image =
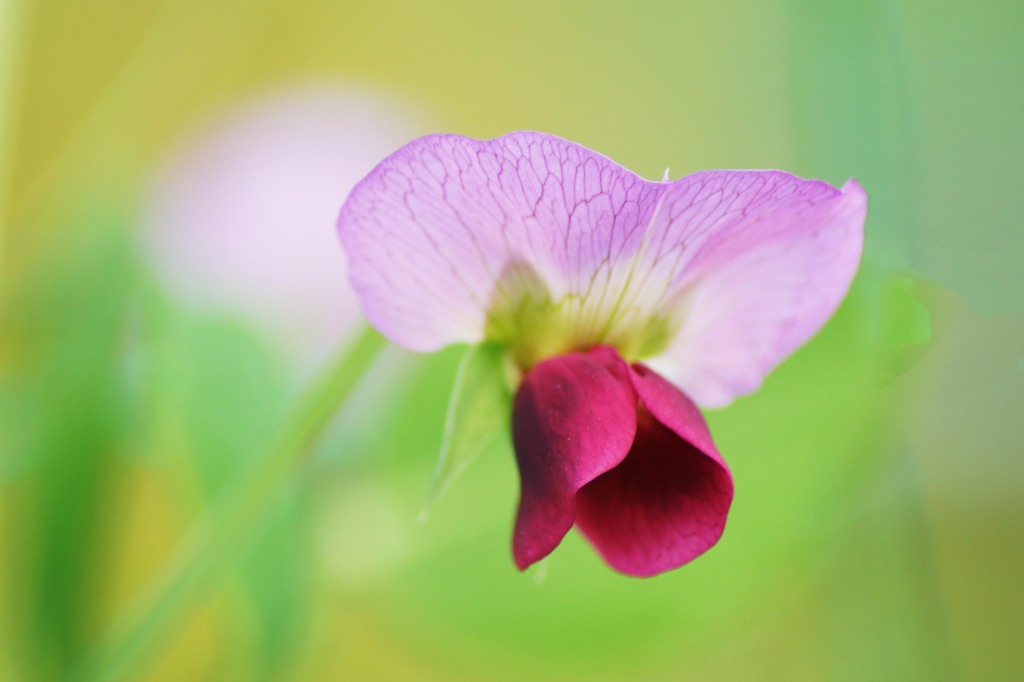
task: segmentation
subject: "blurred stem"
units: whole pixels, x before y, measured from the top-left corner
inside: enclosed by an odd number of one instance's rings
[[[280,440],[260,463],[240,481],[196,528],[161,574],[85,660],[73,680],[114,680],[126,677],[149,654],[157,654],[157,646],[171,635],[174,627],[189,610],[199,604],[202,588],[210,586],[215,574],[233,566],[274,502],[293,480],[301,465],[313,451],[330,424],[384,345],[383,338],[367,327],[350,347],[342,352],[300,400],[295,416]]]

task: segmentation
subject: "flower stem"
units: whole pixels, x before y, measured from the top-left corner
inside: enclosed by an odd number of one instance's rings
[[[332,420],[384,345],[384,339],[368,327],[329,367],[301,398],[294,418],[268,454],[232,488],[196,527],[150,586],[85,659],[72,679],[109,681],[125,678],[147,655],[158,652],[158,644],[172,634],[174,626],[193,608],[200,604],[204,587],[209,587],[217,573],[223,573],[233,565],[272,504],[288,486],[302,463],[312,452]]]

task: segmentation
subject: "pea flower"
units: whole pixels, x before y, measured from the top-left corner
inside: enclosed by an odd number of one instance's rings
[[[733,495],[732,477],[697,406],[720,407],[758,388],[766,374],[824,325],[847,292],[861,254],[867,195],[853,179],[842,188],[776,171],[706,171],[674,181],[649,182],[589,149],[551,135],[519,131],[486,142],[445,134],[416,139],[387,158],[356,186],[340,211],[337,229],[349,259],[350,277],[368,320],[393,342],[417,351],[434,351],[454,342],[497,346],[513,371],[512,435],[522,487],[511,549],[520,570],[550,554],[574,525],[612,568],[629,575],[650,576],[681,566],[711,548],[721,536]]]

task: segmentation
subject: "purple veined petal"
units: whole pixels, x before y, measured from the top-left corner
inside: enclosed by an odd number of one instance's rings
[[[835,311],[848,290],[860,258],[867,201],[863,189],[852,179],[840,191],[824,182],[805,180],[778,171],[715,171],[694,174],[673,183],[665,195],[646,241],[644,259],[655,274],[647,281],[662,285],[665,310],[676,315],[680,325],[668,349],[648,363],[704,407],[718,407],[758,388],[766,375],[782,360],[814,335]],[[659,295],[640,291],[641,296]]]
[[[515,398],[513,414],[513,437],[521,480],[521,495],[513,539],[513,556],[521,570],[548,555],[560,542],[573,525],[576,517],[576,494],[583,486],[619,464],[630,450],[637,428],[637,400],[629,376],[629,368],[612,349],[598,348],[586,353],[573,353],[554,357],[536,365],[526,374]]]
[[[369,321],[394,341],[415,350],[431,351],[453,342],[475,342],[483,339],[488,313],[503,294],[502,283],[521,265],[540,278],[553,300],[559,301],[572,292],[576,301],[612,299],[617,267],[635,253],[665,185],[646,181],[599,154],[555,136],[521,131],[485,142],[452,135],[431,136],[410,142],[375,168],[353,191],[338,217],[338,232],[349,257],[350,276]]]
[[[824,182],[801,179],[779,171],[716,171],[697,173],[674,182],[649,182],[590,150],[553,136],[522,131],[484,142],[446,134],[412,141],[379,165],[353,192],[339,214],[338,229],[348,255],[351,278],[370,321],[394,341],[416,350],[432,351],[452,342],[477,342],[485,336],[490,313],[504,304],[516,309],[516,283],[538,281],[556,308],[555,316],[515,321],[511,342],[516,356],[516,335],[548,335],[537,352],[530,346],[516,357],[525,368],[542,358],[598,345],[613,345],[629,360],[644,358],[702,405],[719,406],[758,387],[766,373],[822,326],[845,294],[859,259],[866,199],[856,182],[838,190]]]
[[[682,566],[711,548],[722,535],[733,496],[732,478],[727,466],[718,453],[702,416],[691,400],[667,381],[641,364],[631,367],[631,381],[641,401],[636,438],[628,454],[621,463],[582,488],[576,498],[576,523],[583,534],[613,568],[625,574],[642,577],[655,575]]]

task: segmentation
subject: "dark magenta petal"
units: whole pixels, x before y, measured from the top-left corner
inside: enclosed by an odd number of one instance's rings
[[[650,576],[678,567],[692,560],[715,544],[723,532],[733,493],[731,474],[715,448],[703,418],[691,399],[645,366],[637,365],[632,368],[631,379],[641,403],[636,439],[624,461],[580,490],[576,498],[576,523],[585,536],[613,568],[633,576]]]
[[[630,450],[637,430],[637,398],[630,377],[630,369],[612,349],[596,348],[588,352],[560,355],[541,362],[527,372],[517,392],[513,413],[513,437],[521,478],[521,496],[513,540],[513,554],[517,565],[523,569],[549,554],[571,528],[576,517],[575,498],[579,489],[618,465]]]

